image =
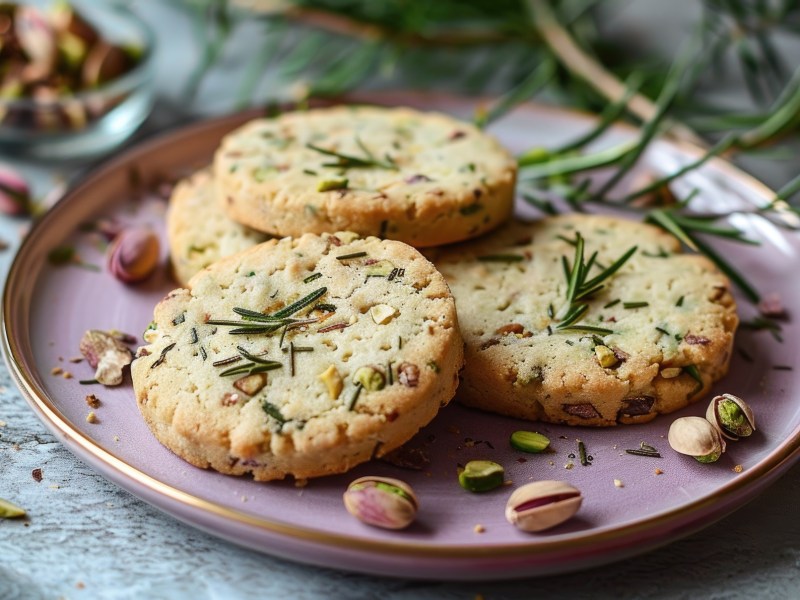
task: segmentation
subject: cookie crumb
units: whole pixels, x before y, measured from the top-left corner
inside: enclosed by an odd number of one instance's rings
[[[95,424],[99,422],[97,417],[94,411],[90,411],[87,415],[86,418],[86,422],[91,424]]]
[[[31,474],[34,480],[38,483],[42,481],[43,477],[43,470],[40,468],[36,468],[32,470]]]
[[[113,438],[113,439],[115,442],[119,442],[120,439],[118,435],[115,435]]]
[[[60,367],[56,366],[51,369],[51,375],[57,376],[62,374],[64,370]]]
[[[306,478],[302,478],[298,479],[295,479],[295,480],[294,484],[296,488],[303,488],[307,486],[308,484],[308,479]]]
[[[568,470],[574,469],[573,468],[575,463],[569,462],[565,464],[564,468]]]
[[[614,479],[614,483],[615,487],[619,488],[623,488],[624,487],[624,483],[620,480],[618,479]]]
[[[86,404],[92,408],[98,408],[101,404],[99,399],[94,394],[90,394],[85,397]]]
[[[6,427],[7,423],[5,421],[1,420],[0,421],[0,428],[2,428]]]
[[[81,590],[85,588],[85,584],[81,581],[79,581],[75,584],[75,588],[77,589],[81,589]]]
[[[660,475],[664,473],[660,468],[656,468],[654,472],[655,475]]]
[[[63,371],[62,376],[65,379],[72,379],[73,377],[72,373],[68,371]]]
[[[76,364],[81,362],[84,360],[83,357],[77,356],[76,357],[72,357],[67,360],[71,363],[72,363]]]
[[[481,524],[476,524],[473,529],[474,532],[480,534],[480,533],[484,533],[486,531],[485,527]]]
[[[743,465],[739,464],[738,464],[734,466],[732,470],[737,473],[739,473],[743,472],[744,468]]]

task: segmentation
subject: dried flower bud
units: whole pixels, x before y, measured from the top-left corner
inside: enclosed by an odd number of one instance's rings
[[[108,250],[108,267],[111,273],[118,279],[126,283],[134,283],[142,281],[151,275],[158,265],[160,250],[158,238],[152,231],[142,228],[133,228],[120,233]]]
[[[0,212],[9,216],[26,215],[30,213],[30,191],[27,183],[23,177],[15,170],[8,166],[0,164]]]

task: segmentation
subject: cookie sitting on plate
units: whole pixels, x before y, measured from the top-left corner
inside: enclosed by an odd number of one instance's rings
[[[602,216],[570,215],[544,219],[534,223],[512,222],[486,238],[435,252],[434,262],[446,278],[454,294],[466,347],[466,364],[458,397],[464,404],[515,417],[574,425],[603,426],[651,421],[657,414],[673,412],[702,397],[727,371],[738,318],[728,279],[704,256],[681,254],[679,240],[651,225]],[[582,272],[576,273],[576,248],[580,245],[586,247],[577,263]],[[614,271],[603,279],[602,272]]]
[[[175,276],[181,285],[186,285],[194,274],[220,259],[251,247],[268,239],[267,235],[232,221],[226,216],[216,198],[216,191],[210,170],[204,169],[179,182],[172,193],[167,214],[167,232],[171,260]]]
[[[454,301],[443,278],[423,256],[405,243],[344,234],[275,239],[214,263],[189,280],[189,289],[174,290],[155,309],[155,321],[131,368],[137,403],[148,425],[160,442],[193,465],[235,475],[252,474],[256,480],[280,479],[288,475],[303,478],[343,472],[360,463],[382,455],[406,442],[454,396],[464,356]]]
[[[258,119],[226,135],[214,158],[214,170],[219,200],[229,218],[248,226],[280,237],[345,230],[402,241],[419,248],[470,239],[497,227],[511,215],[516,175],[516,160],[495,139],[472,125],[439,113],[425,113],[406,108],[343,106],[282,114],[274,119]]]

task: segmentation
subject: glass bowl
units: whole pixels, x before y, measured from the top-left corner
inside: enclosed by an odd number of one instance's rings
[[[78,92],[66,94],[53,94],[46,99],[25,97],[11,98],[0,96],[0,152],[16,156],[48,160],[66,160],[95,157],[112,150],[130,136],[142,123],[151,111],[154,97],[154,36],[151,29],[126,7],[95,0],[70,0],[69,5],[94,28],[102,38],[115,46],[135,51],[137,62],[130,70],[106,83]],[[46,0],[16,0],[14,4],[31,6],[44,10],[50,9],[56,3]]]

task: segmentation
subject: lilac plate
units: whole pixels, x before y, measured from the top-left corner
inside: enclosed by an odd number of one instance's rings
[[[800,449],[800,410],[798,373],[774,367],[794,363],[800,337],[796,323],[785,323],[782,344],[765,332],[740,331],[730,373],[714,390],[742,395],[756,411],[758,431],[748,440],[734,444],[718,463],[706,466],[670,450],[665,436],[675,416],[704,414],[705,402],[644,425],[597,430],[526,423],[450,405],[409,444],[428,453],[432,462],[422,471],[405,470],[382,462],[366,463],[349,474],[312,480],[303,488],[288,482],[266,484],[197,469],[171,454],[154,439],[140,417],[129,381],[117,389],[77,383],[93,376],[88,364],[68,362],[78,354],[78,341],[86,328],[116,329],[140,335],[151,319],[153,305],[174,286],[166,268],[145,284],[129,288],[108,275],[97,235],[83,232],[80,225],[106,215],[124,223],[147,223],[163,234],[164,201],[143,191],[162,178],[183,173],[207,163],[221,136],[253,114],[211,120],[171,133],[126,152],[85,178],[34,227],[11,267],[4,297],[3,347],[9,367],[32,409],[71,451],[120,486],[183,521],[244,546],[302,562],[368,573],[417,578],[494,579],[571,571],[641,553],[702,528],[747,502],[789,467]],[[763,292],[778,292],[790,307],[800,298],[800,237],[762,216],[742,213],[730,218],[761,246],[714,243]],[[415,488],[422,504],[415,524],[400,533],[365,526],[346,513],[340,497],[348,482],[367,473],[403,478]],[[576,518],[543,534],[524,534],[504,521],[504,507],[512,487],[538,479],[562,479],[582,489],[585,501]],[[536,145],[555,146],[590,129],[592,117],[528,104],[504,118],[492,130],[515,153]],[[713,160],[675,185],[678,190],[701,189],[697,202],[706,210],[750,210],[771,200],[771,191],[722,160]],[[469,494],[458,486],[456,468],[472,459],[491,459],[504,465],[512,485],[484,494]],[[362,96],[358,100],[434,109],[468,117],[476,106],[470,101],[451,97],[396,93]],[[669,172],[699,156],[699,149],[658,141],[642,161],[658,172]],[[552,439],[553,454],[524,455],[509,448],[509,434],[518,429],[537,429]],[[48,252],[63,244],[75,244],[83,261],[101,270],[48,264]],[[658,448],[663,459],[629,455],[623,451],[643,442]],[[602,139],[598,147],[633,138],[636,131],[619,126]],[[97,423],[87,423],[86,394],[101,398]],[[576,460],[578,437],[594,459],[588,467]],[[740,297],[740,316],[751,318],[756,310]],[[53,366],[72,372],[71,380],[51,373]],[[534,210],[520,202],[519,213],[534,215]]]

